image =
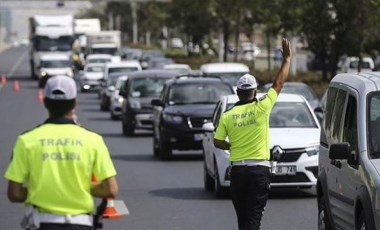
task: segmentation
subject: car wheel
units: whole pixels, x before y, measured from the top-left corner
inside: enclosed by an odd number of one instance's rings
[[[171,158],[172,154],[172,150],[170,146],[169,142],[164,142],[161,140],[160,139],[159,146],[160,158],[163,160],[169,160]]]
[[[119,118],[119,116],[114,114],[112,110],[111,109],[110,116],[112,120],[118,120]]]
[[[208,171],[207,168],[205,160],[204,163],[204,187],[206,191],[213,191],[214,189],[215,184],[213,183],[215,183],[214,179],[210,176]]]
[[[356,230],[365,230],[367,229],[367,225],[365,219],[366,219],[365,216],[364,211],[361,211],[358,216],[357,223]]]
[[[217,198],[221,198],[227,195],[227,189],[221,186],[219,178],[219,174],[217,164],[215,160],[214,165],[214,170],[215,174],[214,183],[214,188],[215,194]]]
[[[318,229],[321,230],[332,230],[331,224],[328,218],[326,211],[325,200],[323,194],[320,199],[318,201]]]

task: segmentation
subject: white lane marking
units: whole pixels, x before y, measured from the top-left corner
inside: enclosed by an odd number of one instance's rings
[[[8,78],[12,77],[13,74],[17,69],[18,68],[22,61],[28,53],[29,52],[28,48],[17,61],[14,66],[13,66],[11,70],[7,75]]]

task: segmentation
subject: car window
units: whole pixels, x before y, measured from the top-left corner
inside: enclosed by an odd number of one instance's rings
[[[108,71],[109,74],[112,73],[120,72],[127,73],[135,71],[139,70],[138,69],[137,67],[115,67],[113,68],[109,68]]]
[[[270,115],[270,128],[313,128],[318,127],[316,122],[311,112],[306,103],[302,102],[277,102],[273,108]]]
[[[154,77],[156,78],[138,78],[131,80],[131,83],[129,93],[131,97],[159,97],[159,96],[163,89],[163,87],[167,79],[168,78],[158,78]]]
[[[112,75],[108,77],[107,80],[107,86],[115,86],[118,79],[118,78],[122,76],[123,75]]]
[[[367,123],[367,127],[369,127],[369,131],[368,138],[370,152],[372,157],[380,157],[380,93],[378,92],[369,96],[369,119],[367,119],[368,125]]]
[[[90,59],[86,62],[91,63],[106,63],[111,61],[111,59]]]
[[[331,137],[331,127],[332,117],[336,100],[335,101],[336,97],[338,90],[339,89],[332,87],[331,86],[328,90],[327,94],[326,107],[323,123],[324,130],[327,137]]]
[[[103,72],[104,71],[104,67],[98,66],[91,66],[93,67],[88,67],[86,70],[86,72]]]
[[[126,79],[121,79],[123,80],[117,80],[116,85],[115,83],[115,87],[118,91],[119,90],[125,85]]]
[[[339,89],[337,94],[336,101],[332,117],[331,125],[332,123],[331,138],[333,139],[331,139],[334,143],[342,141],[341,140],[341,122],[343,118],[343,111],[347,92],[341,89]]]
[[[71,62],[70,61],[62,60],[52,60],[50,61],[41,61],[41,67],[46,68],[66,68],[71,66]]]
[[[214,104],[218,101],[221,96],[233,93],[229,85],[225,84],[218,84],[214,82],[211,83],[207,82],[191,82],[193,83],[179,84],[173,84],[169,92],[169,104],[173,105],[180,104]]]
[[[351,147],[351,152],[356,155],[357,151],[358,144],[357,137],[357,105],[355,97],[351,95],[349,95],[347,103],[347,105],[343,127],[342,138],[342,142],[346,142],[350,143]]]

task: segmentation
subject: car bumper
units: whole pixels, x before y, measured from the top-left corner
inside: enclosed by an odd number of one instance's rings
[[[281,163],[277,163],[277,166],[296,166],[296,175],[271,175],[271,187],[304,187],[315,186],[317,181],[318,165],[318,156],[312,156],[310,157],[305,154],[302,154],[298,161],[294,162]],[[217,151],[215,155],[216,160],[218,168],[219,179],[221,186],[226,187],[230,187],[230,171],[231,167],[229,159],[229,155],[223,151]]]
[[[161,138],[164,142],[169,142],[172,149],[183,150],[201,150],[202,148],[202,142],[204,135],[204,131],[200,129],[189,129],[191,128],[184,129],[180,129],[173,126],[169,127],[167,127],[160,129],[162,130],[160,139]],[[183,126],[178,126],[181,127]]]
[[[83,80],[81,83],[81,89],[84,90],[89,90],[93,91],[98,90],[100,86],[100,82],[99,81]]]

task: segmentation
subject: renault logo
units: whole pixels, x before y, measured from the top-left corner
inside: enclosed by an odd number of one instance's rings
[[[273,159],[273,160],[277,160],[281,158],[281,156],[286,152],[279,146],[274,146],[271,151],[271,152]]]

